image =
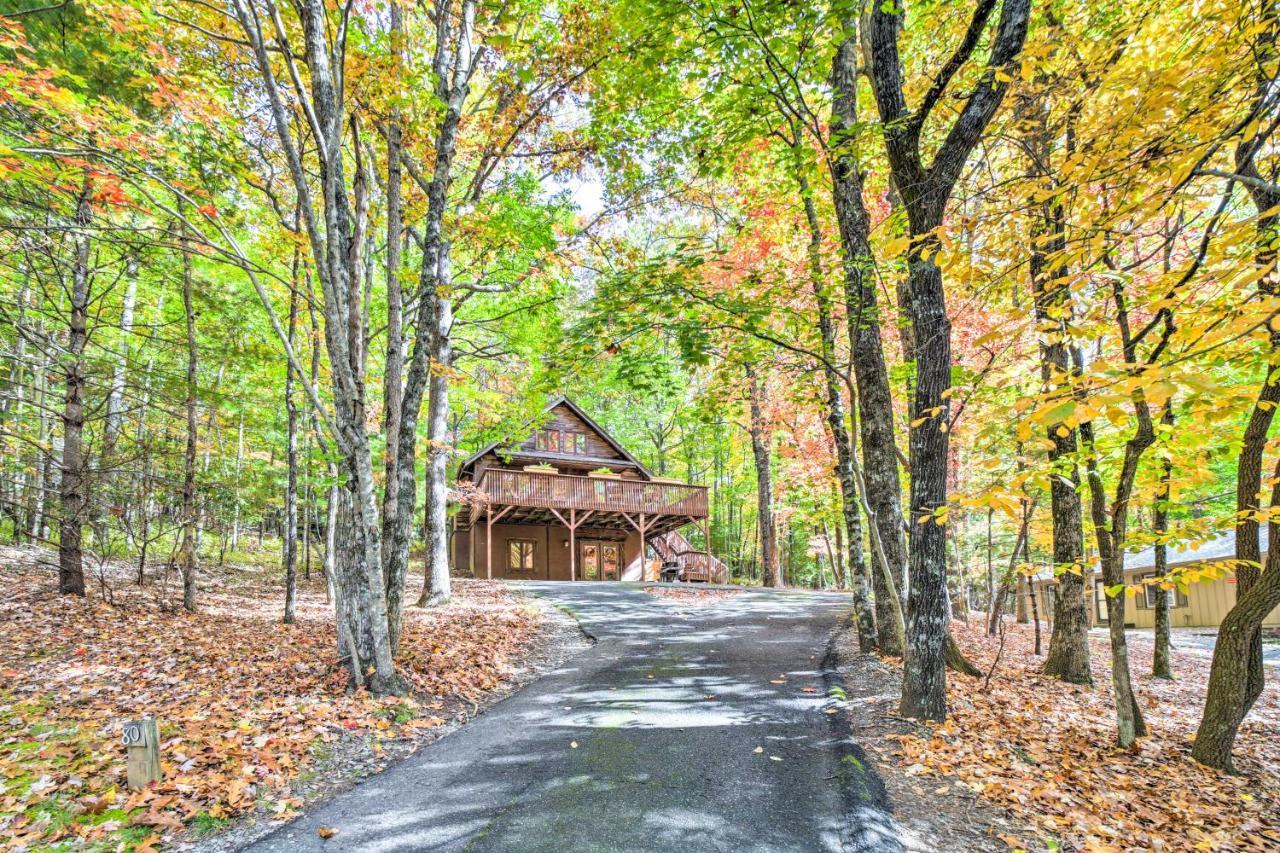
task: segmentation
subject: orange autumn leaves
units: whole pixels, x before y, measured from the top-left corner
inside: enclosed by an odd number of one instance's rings
[[[115,606],[100,601],[63,598],[51,593],[47,577],[0,566],[0,724],[0,842],[17,846],[71,840],[151,845],[170,838],[194,820],[216,821],[264,804],[276,814],[287,815],[301,803],[281,790],[328,744],[349,733],[380,739],[412,736],[416,730],[441,725],[446,700],[457,696],[473,701],[500,684],[535,639],[539,617],[494,584],[459,582],[456,603],[432,612],[412,610],[407,614],[401,664],[416,689],[413,697],[380,699],[346,692],[346,672],[333,666],[334,630],[318,592],[304,594],[298,625],[280,625],[275,600],[239,592],[210,594],[208,611],[194,616],[158,607],[156,589],[117,588]],[[164,780],[149,790],[133,793],[124,784],[124,751],[119,742],[121,721],[150,713],[160,718]]]
[[[1151,734],[1130,751],[1115,749],[1109,663],[1105,634],[1091,636],[1094,689],[1080,688],[1038,674],[1043,659],[1033,655],[1030,626],[1009,626],[1005,650],[988,690],[981,679],[949,675],[951,719],[927,735],[906,735],[891,749],[910,777],[953,777],[988,800],[1012,810],[1038,829],[1038,837],[1005,840],[1030,850],[1046,849],[1052,841],[1065,849],[1096,851],[1161,850],[1276,850],[1280,844],[1280,689],[1270,685],[1241,730],[1240,766],[1249,776],[1229,776],[1192,762],[1188,752],[1203,703],[1209,658],[1186,652],[1174,652],[1174,670],[1179,680],[1169,683],[1148,677],[1151,643],[1146,638],[1132,641],[1138,693]],[[958,640],[979,666],[988,669],[999,643],[979,630],[952,623]]]

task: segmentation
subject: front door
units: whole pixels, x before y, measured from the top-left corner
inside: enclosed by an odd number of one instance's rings
[[[1105,584],[1100,580],[1096,580],[1094,587],[1095,609],[1095,625],[1104,626],[1109,624],[1106,596],[1106,591]]]
[[[607,580],[616,581],[620,579],[621,557],[621,543],[585,540],[579,543],[579,573],[582,580]]]

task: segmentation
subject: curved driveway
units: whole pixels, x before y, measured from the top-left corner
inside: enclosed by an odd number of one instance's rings
[[[830,638],[848,613],[846,596],[755,590],[696,604],[655,597],[632,585],[612,583],[526,583],[524,588],[574,613],[596,644],[463,727],[260,840],[253,850],[610,851],[718,851],[901,850],[879,780],[850,736],[846,713],[828,714],[830,688],[839,681],[827,659]],[[322,825],[339,830],[328,842],[317,835]]]

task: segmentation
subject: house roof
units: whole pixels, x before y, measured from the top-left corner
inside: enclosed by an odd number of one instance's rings
[[[1167,554],[1167,564],[1171,567],[1235,559],[1235,532],[1233,528],[1205,542],[1189,543],[1170,547]],[[1155,545],[1142,550],[1126,554],[1124,566],[1125,571],[1151,569],[1155,567]],[[1266,524],[1260,526],[1260,548],[1264,556],[1268,547],[1268,532]],[[1055,578],[1052,569],[1041,569],[1033,576],[1038,581],[1051,581]],[[1092,567],[1091,574],[1098,574],[1098,567]]]
[[[621,456],[638,470],[645,479],[651,479],[651,475],[647,468],[572,400],[563,395],[558,395],[549,401],[540,412],[540,417],[560,405],[568,407],[573,413],[581,419]],[[460,475],[478,459],[488,453],[510,443],[511,436],[509,435],[503,439],[493,442],[465,459],[458,468]],[[527,422],[521,429],[531,429],[535,419]]]
[[[1177,546],[1169,549],[1167,556],[1168,564],[1172,566],[1232,559],[1235,555],[1235,530],[1231,529],[1208,541]],[[1150,568],[1155,566],[1155,547],[1152,546],[1126,557],[1125,568]],[[1260,548],[1264,555],[1268,547],[1268,534],[1267,525],[1262,525],[1260,531]]]

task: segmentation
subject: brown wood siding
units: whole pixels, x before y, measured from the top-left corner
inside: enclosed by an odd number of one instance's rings
[[[493,578],[556,580],[570,580],[569,529],[559,525],[508,524],[497,523],[492,527]],[[637,581],[642,579],[639,533],[632,531],[626,533],[613,529],[599,529],[582,526],[575,534],[575,545],[583,541],[618,542],[621,546],[622,580]],[[478,524],[472,531],[458,531],[454,538],[454,570],[460,574],[469,574],[468,546],[474,561],[474,576],[482,579],[486,577],[487,535],[485,524]],[[535,572],[509,572],[507,563],[508,543],[513,540],[531,540],[536,543],[534,551]]]
[[[538,428],[585,434],[586,438],[586,447],[583,455],[600,459],[621,460],[626,459],[603,436],[579,417],[567,405],[561,404],[554,407],[549,414],[551,419]],[[530,455],[543,455],[536,447],[536,432],[519,446],[522,453]],[[552,454],[560,457],[566,454]]]

